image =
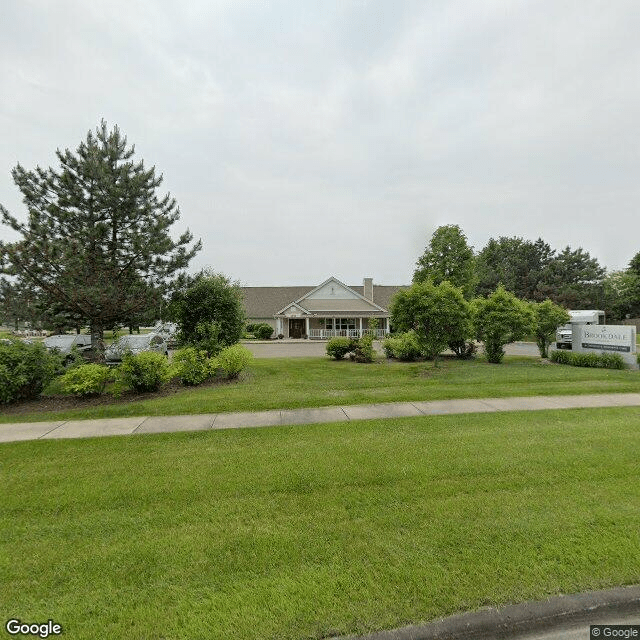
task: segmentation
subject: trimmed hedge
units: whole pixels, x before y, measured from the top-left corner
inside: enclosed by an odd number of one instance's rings
[[[616,353],[578,353],[570,351],[560,350],[553,350],[549,358],[552,362],[580,367],[587,367],[611,369],[625,369],[625,364],[621,355]]]

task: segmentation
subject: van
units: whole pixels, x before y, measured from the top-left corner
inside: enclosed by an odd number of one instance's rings
[[[605,312],[601,310],[569,310],[570,322],[558,328],[556,334],[556,345],[557,349],[572,349],[572,336],[573,334],[572,325],[576,324],[597,325],[605,325]]]

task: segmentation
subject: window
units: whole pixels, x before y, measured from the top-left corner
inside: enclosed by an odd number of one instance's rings
[[[349,330],[347,329],[356,330],[356,320],[353,318],[335,318],[335,327],[333,325],[333,319],[329,318],[326,320],[325,327],[326,329],[331,330],[335,328],[336,330]]]

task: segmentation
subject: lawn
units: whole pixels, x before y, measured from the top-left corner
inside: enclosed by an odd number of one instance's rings
[[[24,414],[6,413],[0,417],[0,422],[133,416],[140,415],[172,415],[322,406],[437,399],[575,394],[640,391],[640,374],[636,371],[622,371],[580,368],[549,364],[534,358],[506,357],[503,365],[492,365],[481,359],[470,361],[446,359],[435,369],[432,363],[400,363],[383,360],[367,365],[316,357],[283,359],[255,359],[239,382],[181,390],[158,398],[130,400],[87,408]]]
[[[640,409],[614,408],[430,417],[272,428],[59,441],[34,441],[0,445],[3,494],[0,607],[6,616],[33,622],[51,619],[61,624],[68,638],[273,639],[323,638],[335,634],[359,633],[425,621],[459,611],[640,581]]]

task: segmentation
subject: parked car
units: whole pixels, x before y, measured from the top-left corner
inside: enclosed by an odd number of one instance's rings
[[[72,358],[72,350],[74,347],[82,354],[91,350],[91,336],[80,334],[61,334],[51,336],[44,339],[44,344],[47,349],[51,351],[56,350],[67,360]]]
[[[113,363],[120,362],[127,353],[136,354],[147,351],[160,353],[168,357],[168,347],[167,342],[163,336],[155,333],[132,335],[123,335],[105,349],[105,359],[107,363]]]
[[[170,349],[176,348],[177,344],[177,338],[178,328],[177,324],[168,322],[162,323],[159,320],[153,328],[153,333],[160,335],[165,339]]]

